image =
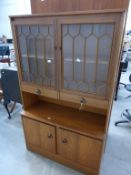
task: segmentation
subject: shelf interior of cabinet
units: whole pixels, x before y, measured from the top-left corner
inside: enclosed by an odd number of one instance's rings
[[[36,101],[38,102],[32,105],[32,106],[27,109],[29,110],[24,110],[21,114],[26,117],[42,122],[66,129],[85,135],[102,140],[104,139],[105,135],[105,130],[106,116],[101,114],[97,114],[89,112],[81,111],[69,107],[65,107],[54,104],[48,103],[49,102]]]

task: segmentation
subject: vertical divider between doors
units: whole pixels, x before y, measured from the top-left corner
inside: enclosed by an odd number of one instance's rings
[[[54,50],[55,64],[55,77],[56,85],[57,97],[58,99],[58,81],[59,83],[58,77],[58,73],[57,69],[58,65],[58,51],[57,47],[58,49],[57,44],[57,25],[56,18],[53,19],[54,33]]]
[[[57,27],[57,54],[58,52],[57,56],[58,55],[57,61],[58,59],[58,64],[57,62],[58,68],[58,97],[60,100],[60,91],[62,87],[61,88],[62,84],[63,71],[62,68],[63,68],[62,61],[62,31],[61,27],[60,18],[58,17],[56,21]]]

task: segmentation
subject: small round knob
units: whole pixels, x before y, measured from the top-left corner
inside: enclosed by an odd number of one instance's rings
[[[83,106],[87,103],[86,102],[85,98],[81,97],[80,101],[80,105],[79,110],[82,111],[83,110]]]
[[[54,46],[54,49],[57,50],[57,46]]]
[[[49,139],[53,138],[53,136],[54,135],[50,134],[48,136]]]
[[[60,45],[59,49],[62,50],[62,47]]]
[[[62,141],[62,143],[67,143],[68,141],[65,137]]]
[[[35,92],[38,96],[39,95],[41,94],[41,90],[40,89],[36,89]]]
[[[83,96],[82,98],[81,96],[80,103],[85,104],[86,104],[86,100]]]

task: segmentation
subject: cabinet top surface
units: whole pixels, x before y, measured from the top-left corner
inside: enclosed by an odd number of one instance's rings
[[[106,116],[98,114],[96,114],[88,112],[81,111],[67,107],[62,107],[58,105],[43,102],[39,102],[31,107],[27,110],[25,110],[21,113],[22,115],[35,120],[47,123],[56,125],[56,126],[60,127],[74,131],[78,132],[81,134],[87,135],[91,137],[97,138],[103,140],[105,135],[105,130],[104,132]]]
[[[125,12],[125,9],[121,9],[113,10],[115,9],[111,9],[107,10],[93,10],[83,11],[85,12],[81,11],[79,11],[73,12],[75,11],[71,12],[67,12],[53,13],[46,13],[38,14],[24,15],[12,15],[8,17],[13,20],[13,18],[22,18],[37,17],[42,17],[46,16],[44,17],[53,16],[60,16],[64,15],[62,16],[75,15],[73,16],[78,15],[94,14],[98,14],[113,13],[120,13]]]

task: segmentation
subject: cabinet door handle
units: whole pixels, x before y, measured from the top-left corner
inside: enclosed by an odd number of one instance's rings
[[[51,135],[50,133],[48,136],[49,139],[52,139],[53,137],[52,133]]]
[[[62,143],[68,143],[68,140],[64,138],[62,141]]]
[[[62,51],[62,46],[61,47],[60,45],[59,50]]]
[[[39,95],[41,94],[41,90],[40,89],[36,89],[35,92],[38,96]]]
[[[57,46],[54,46],[54,49],[57,50]]]
[[[83,110],[83,106],[87,103],[86,102],[85,98],[81,97],[80,101],[80,105],[79,110],[82,111]]]

